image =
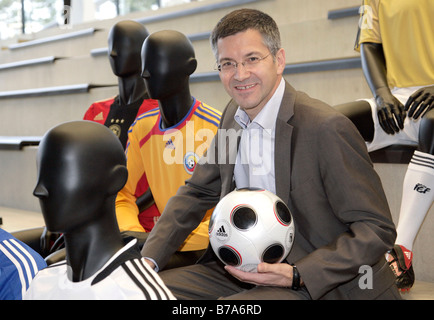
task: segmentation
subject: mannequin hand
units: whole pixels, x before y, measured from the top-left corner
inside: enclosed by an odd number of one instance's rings
[[[393,96],[388,88],[381,88],[377,90],[375,99],[378,106],[378,113],[377,113],[380,125],[385,132],[392,135],[398,132],[403,129],[404,125],[404,121],[406,116],[403,106],[400,101]]]
[[[258,266],[258,272],[247,272],[239,270],[234,267],[230,266],[225,266],[225,268],[229,273],[240,281],[250,283],[259,286],[267,286],[292,287],[292,277],[293,271],[291,265],[284,263],[271,264],[265,263],[260,263]]]
[[[405,105],[405,110],[410,118],[418,119],[421,115],[430,110],[434,108],[434,86],[426,87],[418,90],[410,96]]]

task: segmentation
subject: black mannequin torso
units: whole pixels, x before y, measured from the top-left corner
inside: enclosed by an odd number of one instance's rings
[[[112,130],[119,138],[125,147],[126,146],[128,129],[136,118],[144,100],[149,99],[143,79],[141,77],[141,48],[144,41],[149,34],[146,28],[141,24],[135,21],[129,20],[124,20],[115,24],[111,29],[108,36],[108,42],[109,60],[112,71],[118,78],[118,85],[119,93],[115,100],[111,106],[104,124]]]

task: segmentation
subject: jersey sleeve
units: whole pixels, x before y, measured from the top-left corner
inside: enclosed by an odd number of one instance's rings
[[[95,104],[92,104],[87,110],[84,115],[83,118],[83,120],[87,120],[92,121],[95,116],[95,110],[94,112],[95,107]]]
[[[37,252],[21,241],[15,238],[4,230],[0,229],[0,300],[21,300],[25,294],[34,278],[39,271],[47,267],[47,265],[45,261]]]
[[[356,41],[355,46],[355,50],[358,51],[360,50],[360,45],[367,42],[376,43],[382,43],[379,20],[379,15],[378,13],[380,0],[363,0],[361,6],[359,10],[360,15],[358,32]]]
[[[116,97],[115,97],[95,102],[91,104],[91,105],[86,111],[83,117],[83,120],[93,121],[104,125],[105,122],[110,110],[111,106],[114,102]]]
[[[145,170],[142,161],[141,161],[139,141],[135,135],[133,130],[130,130],[128,137],[128,141],[126,151],[128,175],[128,179],[124,187],[118,194],[116,200],[116,214],[120,231],[132,231],[145,232],[145,230],[140,223],[138,215],[140,214],[136,202],[136,187],[144,174],[145,174]]]

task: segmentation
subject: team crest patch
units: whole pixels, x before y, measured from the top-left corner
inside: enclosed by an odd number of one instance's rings
[[[112,125],[111,124],[109,128],[119,139],[121,132],[121,127],[117,124],[113,124]]]
[[[183,160],[185,170],[188,174],[192,174],[199,159],[199,158],[195,153],[191,152],[187,152],[184,157],[184,162]]]

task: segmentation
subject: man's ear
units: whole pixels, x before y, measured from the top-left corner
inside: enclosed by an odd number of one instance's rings
[[[286,54],[284,49],[282,48],[280,49],[279,49],[276,55],[277,64],[278,68],[278,74],[283,74],[283,72],[286,66]]]
[[[128,171],[125,165],[116,165],[110,172],[107,182],[108,184],[108,188],[107,190],[108,194],[113,195],[118,193],[124,186],[127,181],[128,175]]]

